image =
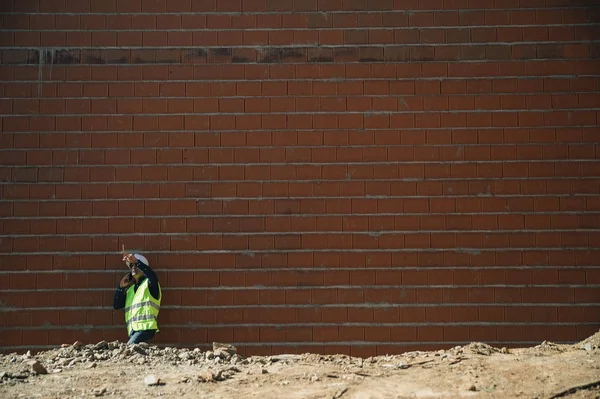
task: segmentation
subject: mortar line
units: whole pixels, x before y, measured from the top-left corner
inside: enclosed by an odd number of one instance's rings
[[[472,266],[464,265],[460,266],[446,265],[431,266],[427,265],[421,266],[388,265],[376,266],[372,264],[368,267],[319,266],[311,267],[243,267],[233,268],[229,267],[209,268],[153,268],[160,273],[265,273],[292,272],[297,274],[316,272],[388,272],[419,271],[425,272],[438,271],[475,271],[500,270],[508,272],[515,271],[539,271],[544,270],[569,271],[574,270],[584,272],[600,269],[600,261],[598,265],[506,265],[484,266]],[[88,269],[54,269],[50,270],[40,269],[10,270],[0,271],[0,275],[23,274],[106,274],[121,273],[123,269],[113,269],[92,270]]]

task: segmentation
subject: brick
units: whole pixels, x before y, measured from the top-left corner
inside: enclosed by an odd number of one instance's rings
[[[5,114],[3,126],[4,164],[0,176],[21,181],[4,187],[3,231],[67,235],[48,237],[17,237],[5,242],[6,251],[34,251],[24,260],[9,262],[16,269],[48,267],[63,269],[105,268],[105,256],[39,257],[35,251],[114,251],[119,244],[104,234],[144,233],[126,244],[166,251],[232,251],[160,258],[178,269],[204,263],[210,268],[321,268],[313,272],[223,272],[223,282],[236,287],[263,285],[370,285],[364,288],[325,289],[206,291],[184,298],[181,291],[171,293],[169,301],[185,307],[172,318],[179,321],[192,306],[306,303],[337,305],[372,303],[454,303],[454,307],[351,308],[344,306],[289,310],[195,310],[200,318],[217,322],[362,322],[360,327],[265,329],[209,329],[206,339],[223,334],[234,340],[273,342],[333,342],[342,340],[451,342],[478,339],[508,341],[541,336],[543,331],[521,325],[416,328],[375,326],[370,323],[477,322],[572,322],[574,327],[550,329],[542,338],[580,335],[592,318],[576,306],[563,308],[520,305],[535,303],[590,303],[596,299],[591,290],[569,287],[599,280],[586,266],[593,266],[598,234],[571,230],[597,228],[598,219],[581,212],[598,210],[595,158],[600,153],[591,128],[597,121],[597,62],[584,59],[596,51],[583,42],[591,37],[587,30],[557,23],[587,23],[587,12],[540,10],[469,10],[465,0],[448,0],[429,3],[360,0],[188,2],[81,3],[66,1],[67,16],[31,15],[28,22],[33,29],[68,28],[94,30],[89,34],[20,32],[7,42],[109,46],[141,44],[191,46],[321,43],[322,48],[264,53],[250,47],[204,51],[120,50],[68,53],[78,61],[89,63],[102,56],[108,65],[55,66],[49,78],[72,82],[42,84],[40,99],[34,99],[38,84],[7,82],[0,86]],[[38,80],[34,66],[4,65],[2,76],[24,82]],[[79,293],[74,300],[49,295],[53,306],[90,305],[91,297]],[[219,274],[194,272],[195,286],[218,285]],[[17,340],[55,342],[61,339],[31,332]],[[48,316],[30,314],[14,322],[17,328]],[[183,289],[189,279],[170,273],[167,280]],[[291,11],[366,10],[328,15]],[[169,61],[170,65],[116,65],[116,63]],[[80,322],[102,321],[107,315],[91,312]],[[4,53],[4,61],[24,62],[23,55]],[[361,349],[378,353],[389,349],[386,344]],[[354,49],[331,49],[346,42],[360,45]],[[343,348],[350,353],[362,353],[359,344]],[[69,312],[61,314],[63,322],[77,322]],[[465,303],[492,304],[478,311]],[[169,339],[174,342],[185,333],[175,329]],[[376,286],[402,283],[407,287],[390,289]],[[461,45],[470,41],[481,44],[469,50]],[[48,280],[49,286],[63,286],[63,280]],[[369,266],[378,270],[336,270]],[[523,289],[510,285],[552,285]],[[68,283],[86,288],[87,280]],[[456,288],[425,287],[449,283]],[[320,345],[318,351],[341,347]],[[559,37],[574,43],[555,44]],[[439,62],[460,58],[471,62]],[[393,8],[412,12],[385,13]],[[534,46],[521,41],[547,42]],[[374,50],[366,44],[386,45]]]

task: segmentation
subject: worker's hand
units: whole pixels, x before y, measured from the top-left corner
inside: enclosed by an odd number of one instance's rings
[[[126,262],[129,265],[135,263],[137,263],[137,260],[133,254],[124,254],[123,257],[122,261]]]
[[[129,287],[134,284],[135,284],[135,279],[130,272],[128,274],[124,276],[121,280],[119,285],[121,289],[122,288],[125,289]]]

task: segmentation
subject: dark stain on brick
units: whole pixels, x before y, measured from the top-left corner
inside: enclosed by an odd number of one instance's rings
[[[16,64],[29,63],[30,53],[26,50],[6,49],[2,51],[2,63],[7,64]]]
[[[305,49],[284,48],[282,51],[282,58],[285,59],[306,59],[306,49]]]
[[[363,47],[359,49],[359,61],[363,62],[368,61],[382,61],[384,58],[384,51],[383,47]]]
[[[333,57],[322,56],[318,56],[320,57],[311,58],[308,62],[333,62]]]
[[[314,58],[311,58],[307,61],[310,62],[317,63],[332,62],[334,61],[333,57],[323,56],[318,56]]]
[[[234,48],[232,54],[232,61],[237,63],[242,62],[256,62],[258,56],[258,52],[256,48]],[[239,61],[244,60],[246,61]]]
[[[55,64],[76,64],[80,63],[80,59],[79,54],[75,54],[74,52],[70,51],[57,51],[54,56],[53,61],[49,55],[50,54],[46,54],[46,60]]]
[[[308,48],[307,54],[308,62],[333,62],[334,58],[334,53],[332,48]]]
[[[97,56],[92,55],[88,55],[85,59],[85,62],[89,64],[105,64],[105,60]]]
[[[125,64],[131,62],[130,52],[127,50],[107,50],[105,53],[105,63],[110,64]]]
[[[232,59],[232,63],[247,63],[251,61],[248,59],[249,58],[237,56],[233,56]]]
[[[358,51],[356,48],[336,48],[334,51],[334,58],[336,62],[349,62],[358,61],[359,56]]]
[[[410,61],[410,47],[394,46],[386,46],[384,49],[384,61]]]
[[[197,48],[199,49],[186,49],[183,51],[182,58],[182,62],[185,63],[198,63],[198,61],[201,61],[206,62],[206,56],[207,54],[205,50],[201,48]]]
[[[28,53],[26,61],[27,64],[38,64],[39,62],[39,54],[37,50],[29,50]],[[3,63],[7,63],[5,58],[3,56]]]
[[[209,54],[211,56],[221,56],[230,57],[232,54],[232,48],[222,47],[220,48],[211,48]]]
[[[262,58],[259,62],[266,63],[275,63],[282,62],[285,60],[290,60],[305,59],[306,57],[300,49],[288,48],[270,48]]]
[[[105,56],[103,51],[82,51],[81,58],[83,63],[92,64],[104,64],[106,63]]]
[[[260,61],[260,62],[265,63],[276,63],[281,61],[282,59],[282,50],[277,48],[272,48],[274,49],[268,49],[265,54]]]

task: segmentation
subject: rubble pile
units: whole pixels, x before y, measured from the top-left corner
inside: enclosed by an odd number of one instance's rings
[[[458,346],[445,350],[425,352],[420,351],[406,352],[400,355],[386,355],[364,358],[343,355],[297,354],[284,354],[269,356],[255,356],[245,357],[238,354],[235,346],[221,343],[213,343],[212,350],[205,351],[197,348],[160,347],[143,343],[131,345],[117,341],[109,342],[104,341],[87,345],[78,341],[70,345],[64,344],[58,348],[37,353],[0,355],[0,384],[12,385],[37,380],[45,375],[71,371],[84,371],[98,367],[139,366],[164,373],[161,375],[140,375],[140,381],[147,387],[165,385],[165,366],[172,369],[187,368],[186,373],[177,383],[211,383],[228,380],[238,373],[249,375],[264,375],[281,370],[281,366],[330,366],[354,377],[374,376],[393,370],[403,370],[415,367],[424,369],[441,366],[452,366],[469,359],[517,353],[518,349],[496,348],[481,342],[473,342],[464,346]],[[567,351],[584,351],[593,355],[600,351],[600,332],[577,344],[563,345],[546,342],[527,350],[534,356],[546,356]],[[92,393],[96,396],[104,396],[110,392],[106,387],[97,387]],[[312,373],[308,378],[313,382],[324,378]],[[339,378],[331,373],[326,378]]]
[[[40,352],[34,356],[30,351],[22,355],[14,353],[0,357],[0,382],[15,380],[25,380],[31,376],[60,372],[76,368],[87,369],[95,368],[99,363],[114,364],[121,364],[126,362],[138,365],[157,366],[167,365],[178,366],[186,365],[191,366],[196,365],[207,368],[218,366],[216,371],[206,370],[198,379],[209,381],[215,381],[224,380],[230,376],[235,368],[222,366],[232,366],[238,364],[246,364],[256,361],[239,356],[235,347],[227,344],[213,343],[213,351],[203,351],[198,348],[193,349],[166,347],[162,348],[144,343],[129,345],[118,341],[110,342],[102,341],[96,344],[84,344],[78,341],[71,345],[63,344],[60,348]],[[160,381],[153,381],[149,377],[147,385],[160,385]],[[9,366],[13,369],[18,368],[18,372],[1,371]]]

